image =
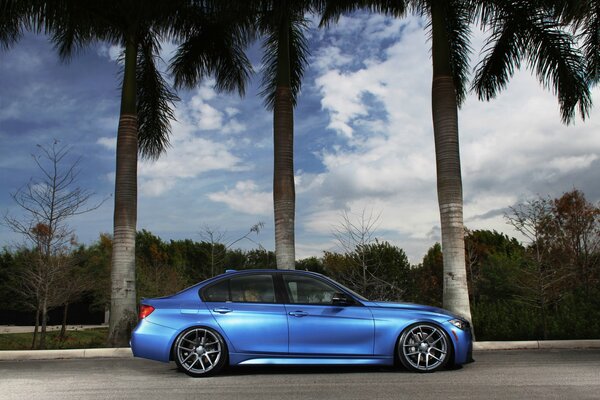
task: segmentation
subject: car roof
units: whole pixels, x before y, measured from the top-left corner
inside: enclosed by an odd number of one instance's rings
[[[242,269],[240,270],[230,269],[225,270],[227,271],[217,276],[234,275],[249,273],[295,273],[311,275],[315,275],[324,276],[321,274],[316,272],[303,270],[287,269]]]

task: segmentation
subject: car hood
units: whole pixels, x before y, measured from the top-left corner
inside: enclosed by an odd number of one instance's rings
[[[434,313],[439,314],[447,315],[451,317],[457,317],[456,315],[447,310],[437,307],[418,304],[401,302],[387,302],[380,301],[376,302],[369,302],[371,307],[391,308],[396,309],[410,310],[430,312]]]

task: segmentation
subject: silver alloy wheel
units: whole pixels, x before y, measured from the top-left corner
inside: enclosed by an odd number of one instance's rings
[[[429,324],[419,324],[414,326],[402,336],[402,342],[400,345],[401,356],[413,369],[421,371],[433,371],[443,366],[448,356],[448,340],[446,334],[441,329]]]
[[[200,328],[195,328],[186,332],[179,338],[176,348],[176,355],[182,368],[193,375],[199,375],[206,374],[218,365],[222,356],[223,346],[221,339],[208,329]]]

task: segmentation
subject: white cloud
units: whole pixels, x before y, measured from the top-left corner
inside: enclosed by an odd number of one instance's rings
[[[109,150],[115,150],[116,148],[116,138],[114,137],[101,137],[97,139],[96,143]]]
[[[105,57],[111,60],[111,61],[115,61],[119,60],[123,52],[123,47],[115,45],[111,45],[101,44],[97,49],[97,53],[101,56]]]
[[[231,106],[222,107],[223,112],[210,102],[218,100],[217,94],[213,87],[215,82],[212,80],[207,80],[201,84],[185,108],[195,122],[196,127],[200,130],[205,131],[216,131],[222,134],[236,134],[242,132],[246,129],[246,125],[238,120],[235,116],[240,113],[239,109]]]
[[[242,213],[256,215],[267,215],[273,212],[273,206],[272,195],[270,191],[260,191],[258,185],[252,180],[242,181],[237,182],[234,188],[219,192],[209,194],[209,199],[215,202],[220,202],[224,203],[234,210]]]
[[[220,128],[223,124],[223,114],[219,111],[207,103],[202,103],[197,101],[198,97],[193,97],[191,105],[193,106],[196,113],[197,123],[197,127],[201,130],[216,130]]]
[[[206,172],[219,170],[232,171],[239,171],[249,168],[244,166],[241,159],[231,153],[230,149],[224,144],[197,137],[188,137],[181,140],[174,139],[173,147],[157,161],[140,161],[138,173],[140,178],[140,185],[141,193],[148,196],[156,196],[164,194],[169,189],[179,180],[196,178]]]
[[[343,145],[325,147],[318,154],[325,171],[302,175],[302,187],[298,188],[298,197],[308,205],[303,217],[306,232],[327,237],[341,209],[359,211],[365,207],[381,211],[384,236],[406,250],[412,262],[417,262],[439,236],[439,223],[430,99],[431,73],[430,44],[427,40],[422,21],[417,18],[407,18],[393,25],[403,32],[401,38],[374,56],[371,50],[353,47],[351,43],[338,41],[336,29],[348,36],[374,27],[373,21],[362,22],[354,18],[344,21],[328,35],[323,35],[323,42],[332,41],[340,55],[353,50],[353,58],[366,60],[361,64],[343,62],[343,70],[333,62],[328,52],[317,52],[313,66],[317,72],[314,84],[321,96],[322,109],[329,114],[329,127],[338,133]],[[471,94],[459,115],[466,226],[473,229],[493,229],[516,235],[504,220],[502,210],[524,198],[540,193],[556,196],[571,188],[578,174],[592,174],[600,152],[600,111],[594,110],[588,121],[567,127],[561,124],[556,98],[542,89],[529,71],[516,72],[507,90],[489,103],[480,102]],[[381,44],[369,34],[375,48]],[[476,32],[475,42],[482,42],[480,34]],[[391,29],[385,35],[392,37]],[[362,42],[369,47],[370,40]]]
[[[561,173],[566,173],[584,169],[588,168],[592,163],[598,159],[598,154],[583,154],[585,155],[573,156],[563,156],[554,158],[548,163],[548,167],[557,169]]]
[[[231,119],[224,128],[217,120],[221,120],[222,114],[204,101],[215,98],[214,91],[207,84],[200,87],[188,102],[183,101],[176,110],[176,120],[173,124],[171,146],[165,154],[156,161],[141,161],[139,165],[140,189],[141,194],[152,197],[166,195],[179,181],[196,178],[211,171],[237,172],[249,170],[253,167],[234,153],[235,143],[227,140],[217,140],[221,137],[199,132],[207,129],[220,129],[226,132],[236,132],[243,129],[243,125]]]

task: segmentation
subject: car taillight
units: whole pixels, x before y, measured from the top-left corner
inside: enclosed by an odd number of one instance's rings
[[[139,319],[142,319],[146,317],[152,313],[155,309],[154,307],[147,305],[142,304],[140,305],[139,314]]]

